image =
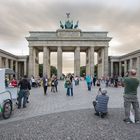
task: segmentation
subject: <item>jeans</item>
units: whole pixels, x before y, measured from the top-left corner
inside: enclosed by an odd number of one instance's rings
[[[89,92],[91,89],[91,82],[88,82],[87,85]]]
[[[23,107],[26,107],[27,98],[27,94],[28,90],[23,90],[23,89],[19,91],[19,93],[18,97],[19,95],[18,100],[18,106],[20,109],[21,106],[21,102],[23,97]]]
[[[67,88],[67,95],[70,96],[70,89],[71,91],[71,96],[73,96],[73,88]]]
[[[138,121],[140,119],[139,114],[139,103],[136,95],[124,95],[124,103],[125,115],[125,119],[129,119],[130,115],[130,111],[131,105],[131,103],[134,111],[135,120]]]
[[[47,91],[47,86],[44,86],[44,95],[46,95]]]

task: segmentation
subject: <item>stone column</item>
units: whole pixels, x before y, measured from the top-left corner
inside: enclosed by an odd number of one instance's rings
[[[134,60],[130,59],[129,70],[131,70],[133,66],[132,67],[133,62],[132,61]]]
[[[113,65],[113,61],[111,61],[111,76],[114,76],[114,72]]]
[[[90,49],[88,48],[86,52],[86,75],[90,75]]]
[[[28,62],[24,61],[24,75],[27,75],[27,63]]]
[[[61,46],[58,46],[57,51],[57,77],[59,80],[61,76],[62,78],[62,50]]]
[[[39,74],[39,52],[36,48],[34,52],[35,59],[34,57],[35,61],[35,75],[33,76],[38,76]]]
[[[125,59],[124,64],[124,75],[127,71],[127,61]]]
[[[6,59],[5,57],[5,68],[9,68],[8,61],[7,57]]]
[[[94,76],[94,47],[91,47],[90,50],[90,74],[93,78]]]
[[[80,47],[78,47],[80,46],[76,47],[74,55],[74,75],[76,76],[80,76]]]
[[[18,70],[18,61],[15,61],[15,70],[16,76],[15,74],[17,80],[18,78],[19,80],[19,75],[20,77]]]
[[[120,61],[119,64],[119,75],[122,76],[122,65]]]
[[[49,79],[50,77],[50,52],[48,47],[46,46],[44,46],[43,51],[43,75],[46,75],[46,73]]]
[[[10,67],[13,71],[13,60],[10,60],[10,64],[11,62]]]
[[[102,61],[101,72],[101,76],[104,76],[104,70],[105,72],[104,64],[105,66],[104,61],[105,63],[104,58],[104,49],[103,47],[101,53]]]
[[[137,68],[137,76],[140,81],[140,56],[138,56],[137,59],[136,70]]]
[[[4,67],[2,65],[2,57],[0,55],[0,68]]]
[[[108,76],[108,47],[107,45],[104,49],[104,76]]]
[[[28,66],[29,70],[29,75],[28,76],[30,77],[35,74],[35,69],[34,60],[35,62],[34,57],[34,50],[33,46],[29,46],[29,68]]]

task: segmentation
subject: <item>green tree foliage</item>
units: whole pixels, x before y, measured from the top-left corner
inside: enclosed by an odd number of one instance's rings
[[[80,76],[83,77],[86,75],[86,66],[81,66],[80,69]]]
[[[55,66],[51,66],[50,69],[51,73],[51,77],[53,74],[57,75],[57,70]],[[42,77],[43,75],[43,64],[39,64],[39,76]]]
[[[50,67],[51,71],[51,77],[53,74],[57,75],[57,70],[55,66],[52,66]]]
[[[86,74],[86,66],[81,66],[80,69],[80,76],[84,77]],[[94,73],[97,77],[98,71],[98,67],[97,63],[94,67]]]
[[[42,77],[43,75],[43,64],[39,64],[39,76]]]

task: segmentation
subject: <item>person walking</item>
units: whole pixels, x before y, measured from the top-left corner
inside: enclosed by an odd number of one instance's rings
[[[58,92],[57,88],[58,84],[58,80],[56,76],[54,80],[54,85],[56,92]]]
[[[137,70],[133,69],[131,70],[130,71],[128,75],[127,76],[129,77],[125,77],[123,82],[124,84],[124,101],[125,117],[124,122],[128,123],[132,123],[132,121],[130,119],[130,112],[131,104],[132,104],[134,111],[135,124],[136,123],[140,123],[139,110],[139,104],[137,96],[137,89],[139,85],[139,81],[136,77],[136,71]]]
[[[47,93],[48,82],[48,78],[46,74],[43,78],[43,82],[44,94],[45,96]]]
[[[91,91],[91,80],[92,82],[90,75],[87,75],[86,78],[87,85],[88,91]]]
[[[23,97],[23,108],[26,108],[27,99],[28,93],[31,88],[30,83],[27,79],[27,77],[25,74],[24,77],[18,84],[19,87],[20,85],[20,90],[18,94],[18,109],[22,108],[21,107],[21,103]]]

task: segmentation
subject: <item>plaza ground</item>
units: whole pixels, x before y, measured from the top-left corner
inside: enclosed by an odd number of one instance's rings
[[[130,140],[128,139],[139,140],[140,138],[140,134],[139,132],[140,128],[140,124],[125,124],[123,121],[124,116],[123,103],[123,87],[116,88],[110,87],[108,89],[108,94],[110,98],[108,108],[109,106],[109,115],[104,119],[99,118],[96,116],[94,116],[94,110],[92,105],[92,101],[96,98],[98,87],[92,87],[92,91],[87,91],[87,89],[85,81],[80,82],[80,86],[74,86],[74,96],[70,97],[66,96],[66,91],[63,81],[60,81],[58,87],[58,93],[51,93],[49,88],[47,96],[44,96],[42,87],[38,88],[32,88],[30,98],[30,102],[25,109],[18,109],[15,107],[12,115],[10,119],[6,120],[0,119],[0,139],[3,140],[3,139],[8,140],[21,139],[26,140],[31,139],[36,140],[41,140],[45,139],[50,140],[91,140],[95,139],[108,140]],[[140,100],[140,86],[138,92],[139,102]]]

